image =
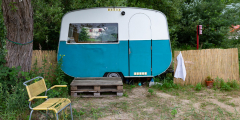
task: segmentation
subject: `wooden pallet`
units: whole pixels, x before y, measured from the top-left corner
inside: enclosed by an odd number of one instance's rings
[[[100,92],[90,91],[86,92],[80,91],[71,91],[71,96],[74,97],[107,97],[122,96],[123,94],[123,92]]]
[[[120,78],[114,78],[103,77],[99,78],[75,78],[70,85],[71,85],[71,96],[76,97],[101,97],[118,96],[122,96],[123,94],[123,86],[122,79]]]

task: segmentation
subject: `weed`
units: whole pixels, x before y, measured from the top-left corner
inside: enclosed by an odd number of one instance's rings
[[[158,77],[154,77],[153,80],[154,78],[154,82],[160,82],[160,78]]]
[[[219,107],[218,106],[217,111],[222,115],[223,114],[223,110]]]
[[[218,101],[223,102],[229,101],[231,99],[229,98],[221,97],[223,98],[219,98]]]
[[[237,105],[231,102],[227,102],[226,104],[232,106],[232,107],[236,107]]]
[[[171,111],[171,115],[175,117],[176,113],[177,115],[177,110],[175,106]]]
[[[78,111],[74,108],[72,108],[73,112],[73,114],[74,118],[78,117],[76,118],[80,119],[84,117],[85,114],[86,116],[86,110],[85,109],[81,109]]]
[[[148,91],[152,96],[154,92],[153,89],[148,89]]]
[[[123,84],[123,89],[130,91],[137,86],[134,85],[124,84]]]
[[[230,84],[230,88],[231,87],[234,89],[239,89],[240,85],[239,84],[236,80],[232,80]]]
[[[124,97],[128,97],[128,96],[127,92],[124,91],[123,95]]]
[[[214,89],[217,90],[218,89],[226,91],[230,91],[235,89],[239,89],[239,85],[240,86],[236,80],[228,80],[228,82],[226,82],[221,78],[217,77],[215,80],[215,82],[213,84]]]
[[[202,87],[201,83],[198,83],[195,88],[196,91],[201,91]]]
[[[128,108],[129,103],[126,101],[122,101],[120,102],[111,102],[110,105],[112,109],[114,107],[119,108],[126,112]]]
[[[179,96],[180,95],[178,91],[177,93],[176,91],[175,96]]]
[[[163,80],[162,84],[153,85],[153,89],[154,88],[161,90],[169,90],[167,91],[174,89],[179,89],[180,87],[180,85],[176,84],[173,83],[173,77],[167,77]]]
[[[204,108],[208,106],[217,106],[213,103],[209,102],[203,102],[202,104],[201,102],[201,107]]]
[[[229,91],[232,90],[232,89],[229,84],[226,83],[222,81],[221,84],[221,90]]]
[[[130,88],[131,89],[137,87],[135,85],[131,85]]]

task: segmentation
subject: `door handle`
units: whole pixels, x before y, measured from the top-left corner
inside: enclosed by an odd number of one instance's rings
[[[129,54],[131,54],[130,47],[129,49]]]

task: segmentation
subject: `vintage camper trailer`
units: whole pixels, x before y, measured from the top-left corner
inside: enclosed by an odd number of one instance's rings
[[[67,74],[74,77],[118,77],[123,76],[127,78],[132,77],[152,77],[160,74],[167,70],[172,60],[172,56],[168,28],[167,19],[165,15],[159,11],[148,9],[138,8],[121,7],[117,8],[97,8],[78,10],[67,13],[62,19],[58,53],[58,60],[60,59],[60,55],[65,55],[63,58],[63,63],[62,70]]]

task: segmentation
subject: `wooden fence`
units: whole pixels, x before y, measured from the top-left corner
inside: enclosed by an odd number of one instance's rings
[[[36,72],[41,73],[43,70],[46,73],[45,76],[48,72],[50,76],[53,76],[54,71],[57,65],[57,55],[56,50],[33,50],[32,57],[32,61],[31,70],[33,71],[37,69],[38,71]],[[44,68],[44,63],[45,65],[45,69],[42,68]],[[40,69],[41,67],[42,69]]]
[[[185,81],[179,78],[174,78],[174,83],[184,85],[197,85],[195,84],[202,82],[200,83],[205,84],[205,79],[207,76],[211,76],[211,78],[215,78],[214,79],[218,77],[224,79],[225,82],[229,80],[235,80],[239,81],[239,68],[238,55],[238,51],[237,47],[232,49],[211,49],[195,50],[181,51],[186,69],[186,77]],[[177,59],[176,59],[179,54],[180,51],[175,51],[174,54],[174,71],[176,71],[177,63]]]

